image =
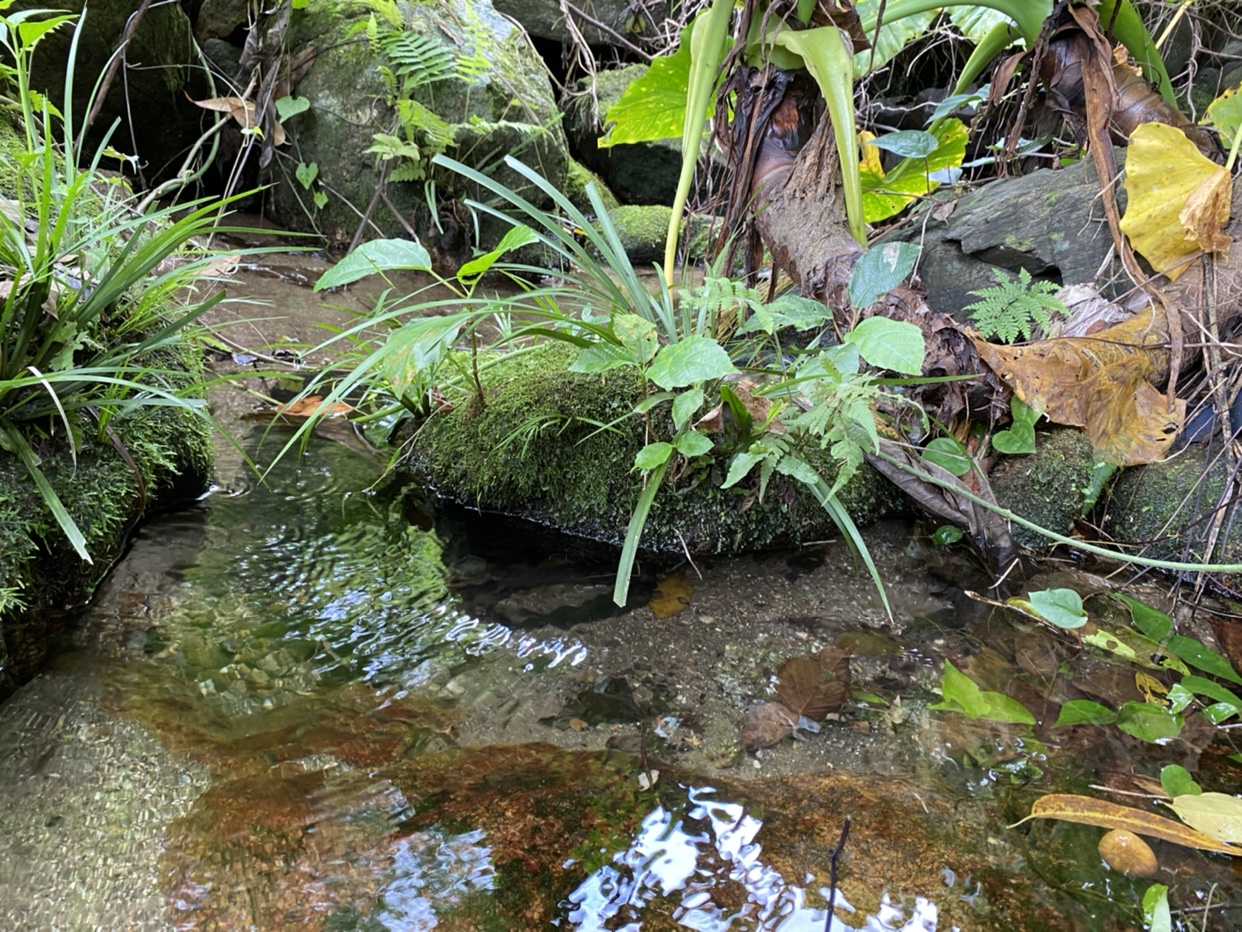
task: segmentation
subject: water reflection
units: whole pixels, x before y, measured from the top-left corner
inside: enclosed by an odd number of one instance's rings
[[[702,786],[688,788],[689,807],[682,816],[660,806],[647,815],[629,846],[592,874],[570,894],[566,904],[572,928],[586,932],[641,930],[645,910],[660,900],[673,902],[672,918],[686,928],[709,932],[728,930],[772,930],[776,932],[825,932],[825,911],[807,905],[807,888],[791,883],[761,859],[762,847],[755,839],[763,823],[741,805],[716,799],[714,787]],[[880,909],[858,926],[849,926],[834,915],[830,929],[872,932],[932,932],[937,928],[938,910],[931,900],[918,896],[909,914],[884,895]],[[722,902],[737,900],[726,885],[741,885],[746,900],[732,908]],[[835,904],[848,913],[856,912],[838,889]],[[826,899],[830,891],[821,887],[817,892]]]
[[[485,834],[481,829],[465,833],[446,836],[436,831],[417,832],[397,842],[394,847],[393,870],[396,876],[381,892],[381,905],[374,917],[384,928],[399,932],[420,932],[434,928],[438,923],[436,909],[457,906],[467,893],[492,891],[494,880],[494,867],[491,860],[491,848],[480,844]]]

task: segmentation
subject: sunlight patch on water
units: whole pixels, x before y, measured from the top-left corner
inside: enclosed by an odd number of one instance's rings
[[[778,932],[825,932],[825,911],[806,904],[806,888],[792,883],[762,860],[762,846],[754,841],[763,824],[740,804],[716,800],[714,787],[690,787],[690,809],[682,816],[659,806],[647,815],[629,846],[614,856],[612,863],[597,869],[569,895],[567,903],[572,928],[586,932],[620,929],[635,932],[642,928],[644,910],[655,901],[670,897],[675,903],[672,916],[681,926],[705,932],[746,929]],[[935,932],[938,920],[937,906],[925,897],[917,897],[909,914],[884,895],[880,909],[858,926],[847,925],[834,915],[831,929],[873,932]],[[747,895],[741,905],[732,909],[717,902],[723,883],[739,883]],[[833,902],[847,912],[856,912],[838,889]],[[826,899],[830,891],[824,887],[817,892]]]

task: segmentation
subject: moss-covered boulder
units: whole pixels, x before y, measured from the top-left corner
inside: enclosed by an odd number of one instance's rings
[[[90,564],[78,556],[50,513],[23,463],[12,453],[0,450],[0,699],[12,692],[46,657],[51,640],[69,615],[83,605],[123,550],[129,534],[143,515],[195,497],[205,489],[213,462],[209,427],[201,417],[189,410],[169,407],[138,408],[112,419],[103,431],[90,419],[83,420],[75,461],[64,442],[31,439],[47,479],[86,538]]]
[[[576,350],[554,342],[520,354],[490,360],[483,372],[484,396],[431,418],[411,432],[405,466],[442,495],[469,505],[549,524],[573,534],[619,545],[643,485],[634,467],[634,456],[646,442],[644,420],[630,415],[642,395],[641,379],[633,369],[615,369],[598,376],[567,372]],[[751,481],[721,490],[727,464],[723,455],[673,467],[656,498],[641,543],[654,552],[731,553],[816,539],[834,533],[832,522],[814,498],[797,481],[774,474],[761,502]],[[855,521],[866,522],[888,512],[897,500],[889,485],[868,468],[863,468],[839,495]],[[802,454],[830,477],[830,459],[816,446]],[[655,434],[667,436],[668,426],[653,419]]]
[[[428,167],[403,158],[388,163],[393,172],[380,198],[381,169],[376,155],[367,152],[377,143],[377,134],[427,150],[429,133],[451,132],[447,153],[540,202],[532,186],[502,164],[504,155],[516,156],[561,189],[564,184],[568,152],[547,68],[522,29],[495,11],[489,0],[409,5],[409,25],[404,35],[434,39],[459,55],[463,66],[451,76],[420,85],[411,94],[416,103],[399,114],[386,103],[394,94],[384,69],[399,68],[358,31],[371,14],[367,5],[313,0],[292,14],[288,39],[294,56],[310,56],[311,65],[292,92],[309,101],[309,109],[289,119],[285,128],[302,165],[318,167],[313,181],[304,168],[300,182],[292,165],[275,183],[267,211],[289,229],[319,232],[337,241],[352,239],[364,213],[370,217],[369,235],[397,236],[411,222],[434,249],[460,249],[451,229],[432,225],[421,174]],[[436,175],[438,202],[443,206],[466,190],[465,180],[446,172]],[[314,194],[327,195],[320,208],[314,205]],[[382,26],[391,36],[400,35],[393,26]]]
[[[637,265],[663,260],[668,228],[672,215],[671,208],[659,205],[623,205],[610,211],[609,215],[627,255]],[[712,218],[695,216],[683,230],[682,243],[686,245],[683,261],[690,263],[702,260],[709,250]]]
[[[1036,451],[1030,455],[1002,456],[989,478],[997,503],[1043,528],[1065,535],[1069,535],[1075,521],[1083,517],[1087,510],[1087,491],[1091,483],[1094,461],[1091,442],[1078,428],[1058,427],[1037,433]],[[1016,543],[1034,551],[1048,550],[1053,542],[1038,533],[1015,523],[1011,529]]]

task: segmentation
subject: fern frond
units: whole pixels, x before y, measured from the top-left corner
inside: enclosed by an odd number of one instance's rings
[[[1036,330],[1036,326],[1046,332],[1051,324],[1051,315],[1069,315],[1065,305],[1054,296],[1060,290],[1056,284],[1044,281],[1033,282],[1029,271],[1021,269],[1016,280],[1000,269],[993,269],[993,276],[998,285],[972,291],[980,300],[966,306],[964,310],[971,311],[970,317],[985,338],[1011,343],[1020,338],[1030,340]]]
[[[377,43],[391,63],[395,74],[402,79],[404,87],[407,91],[454,76],[457,69],[457,58],[453,51],[435,38],[410,32],[382,34]]]

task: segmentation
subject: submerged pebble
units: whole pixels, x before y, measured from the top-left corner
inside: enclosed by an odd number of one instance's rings
[[[1098,849],[1100,856],[1111,869],[1139,878],[1150,878],[1157,873],[1158,863],[1155,855],[1150,846],[1138,836],[1128,831],[1115,829],[1105,834],[1099,842]]]

